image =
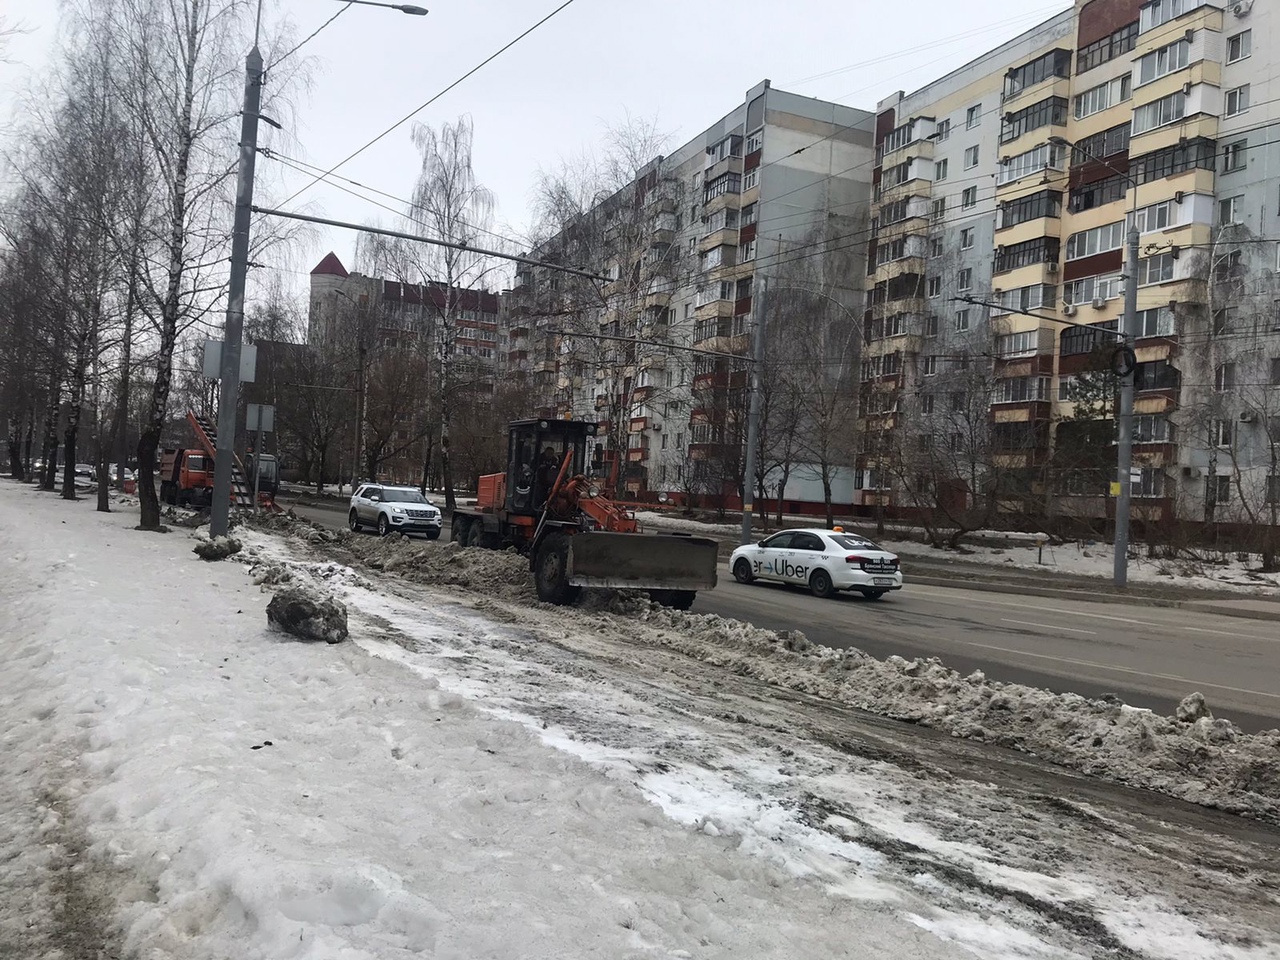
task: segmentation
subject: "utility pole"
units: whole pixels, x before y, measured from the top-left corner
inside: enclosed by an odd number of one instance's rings
[[[754,488],[757,465],[757,448],[760,428],[761,388],[761,367],[766,346],[766,324],[765,303],[767,279],[761,277],[759,290],[756,294],[754,304],[756,319],[753,342],[753,362],[751,366],[750,380],[751,392],[749,401],[748,424],[744,469],[741,543],[745,545],[752,542]]]
[[[210,520],[210,537],[225,536],[228,532],[234,461],[234,448],[240,380],[240,362],[246,282],[247,278],[255,167],[263,77],[263,61],[256,42],[246,58],[246,74],[242,115],[236,206],[234,216],[226,325],[222,353],[214,480]]]
[[[1134,418],[1135,380],[1135,364],[1126,362],[1123,368],[1118,416],[1117,465],[1118,496],[1116,500],[1113,569],[1113,584],[1124,588],[1127,584],[1128,551],[1130,524],[1132,449]],[[1125,353],[1129,355],[1137,334],[1136,325],[1140,235],[1136,215],[1137,184],[1133,183],[1134,212],[1129,226],[1127,252],[1127,273],[1124,312],[1121,325]]]

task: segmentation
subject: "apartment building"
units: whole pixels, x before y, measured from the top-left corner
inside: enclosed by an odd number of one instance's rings
[[[1210,519],[1248,521],[1277,500],[1276,452],[1280,434],[1280,322],[1276,281],[1280,183],[1273,5],[1205,0],[1078,0],[1072,8],[912,94],[897,94],[878,105],[875,228],[869,255],[859,484],[862,503],[904,507],[971,503],[982,494],[1004,508],[1104,518],[1114,469],[1114,375],[1110,370],[1127,277],[1124,246],[1130,221],[1139,229],[1134,516],[1139,520]]]
[[[376,444],[385,455],[376,472],[380,478],[401,482],[417,482],[421,475],[429,433],[438,430],[439,410],[444,394],[455,404],[454,416],[464,413],[464,406],[488,403],[505,369],[505,355],[499,350],[500,294],[430,283],[414,284],[349,272],[332,251],[311,271],[307,338],[311,347],[326,346],[335,359],[329,375],[342,378],[342,389],[351,389],[353,415],[358,409],[361,428],[360,449],[367,452]],[[368,460],[360,466],[368,473]]]
[[[736,501],[742,473],[751,336],[762,282],[769,282],[767,303],[779,305],[811,288],[821,290],[854,323],[864,249],[853,237],[865,232],[870,193],[874,116],[868,112],[780,91],[764,80],[721,119],[668,155],[654,158],[606,200],[563,225],[555,236],[530,254],[535,258],[598,271],[606,278],[598,287],[544,270],[522,267],[510,300],[507,354],[512,376],[525,375],[541,399],[543,414],[598,420],[602,439],[601,461],[616,468],[620,488],[633,496],[696,495]],[[801,468],[785,492],[789,500],[823,499]],[[839,498],[846,504],[852,496],[851,474]]]

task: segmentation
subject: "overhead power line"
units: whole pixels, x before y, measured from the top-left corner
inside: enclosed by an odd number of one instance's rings
[[[325,171],[326,176],[333,173],[399,128],[538,29],[572,4],[575,0],[565,0],[560,5],[492,54],[383,131]],[[321,181],[323,177],[317,176],[285,200],[281,206],[289,203]]]

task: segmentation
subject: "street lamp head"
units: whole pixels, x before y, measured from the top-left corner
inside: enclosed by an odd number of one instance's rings
[[[409,4],[395,5],[395,8],[408,15],[421,16],[427,15],[429,11],[425,8],[419,6]]]
[[[1074,145],[1064,137],[1056,135],[1048,137],[1048,143],[1052,145],[1072,147]]]

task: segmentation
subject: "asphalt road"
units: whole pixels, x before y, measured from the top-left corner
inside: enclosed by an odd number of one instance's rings
[[[858,647],[875,656],[935,657],[964,674],[980,669],[990,678],[1094,697],[1113,693],[1128,703],[1170,715],[1179,700],[1194,690],[1203,693],[1213,711],[1252,731],[1280,727],[1280,625],[1274,622],[1233,619],[1202,612],[1132,604],[1100,603],[910,585],[900,591],[873,602],[854,595],[823,601],[798,588],[769,584],[741,585],[722,567],[719,587],[700,594],[693,611],[737,618],[767,629],[801,629],[812,641],[836,648]],[[294,507],[296,513],[332,528],[346,525],[341,508]]]

